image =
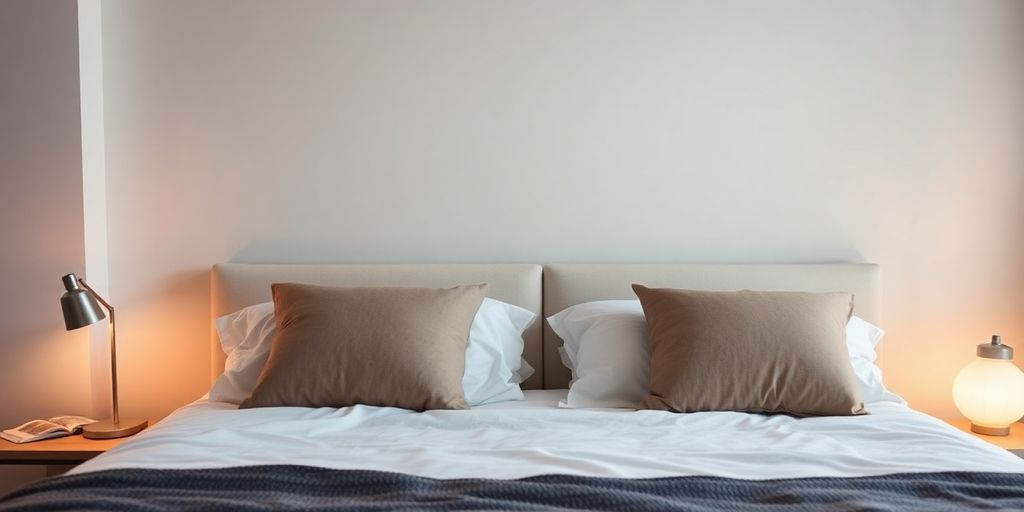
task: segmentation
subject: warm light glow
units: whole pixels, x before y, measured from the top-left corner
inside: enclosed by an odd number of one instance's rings
[[[954,400],[959,411],[975,425],[997,428],[1006,427],[1024,417],[1024,373],[1010,361],[977,357],[974,361],[962,369],[955,379],[953,389]]]

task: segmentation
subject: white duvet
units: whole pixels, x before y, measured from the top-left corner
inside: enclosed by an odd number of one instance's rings
[[[563,409],[556,406],[567,391],[527,391],[527,401],[497,403],[463,411],[434,411],[418,413],[400,409],[359,406],[339,409],[277,408],[239,410],[233,405],[200,401],[182,408],[132,440],[74,469],[74,473],[116,468],[208,468],[269,464],[296,464],[335,468],[389,471],[438,478],[515,478],[554,473],[592,476],[637,478],[694,475],[710,475],[748,479],[829,476],[864,476],[900,472],[955,471],[1024,472],[1024,461],[1005,451],[959,431],[934,418],[893,403],[869,404],[870,415],[851,417],[797,418],[725,412],[682,414],[653,411]]]

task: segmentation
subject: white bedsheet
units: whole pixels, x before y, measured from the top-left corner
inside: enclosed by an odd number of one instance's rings
[[[726,412],[683,414],[649,411],[561,409],[556,405],[566,390],[527,392],[528,401],[493,404],[466,411],[432,411],[420,414],[400,409],[359,406],[340,409],[278,408],[238,410],[232,405],[202,401],[183,407],[138,437],[74,469],[74,473],[114,468],[206,468],[266,464],[297,464],[335,468],[382,470],[439,478],[516,478],[551,473],[630,478],[694,475],[711,475],[749,479],[826,476],[862,476],[901,472],[944,471],[948,470],[1024,472],[1024,460],[957,430],[936,419],[894,403],[870,404],[871,416],[802,419]]]

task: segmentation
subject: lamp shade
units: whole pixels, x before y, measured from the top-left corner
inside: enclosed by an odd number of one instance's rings
[[[1007,435],[1011,424],[1019,420],[1024,414],[1024,374],[1012,361],[1012,348],[1001,344],[1000,336],[992,336],[992,343],[979,345],[975,360],[962,369],[955,378],[953,388],[954,401],[959,411],[971,421],[973,432],[990,435]]]
[[[74,274],[68,274],[62,277],[66,291],[60,299],[66,330],[72,330],[93,324],[105,318],[105,315],[91,292],[80,287],[78,279]]]

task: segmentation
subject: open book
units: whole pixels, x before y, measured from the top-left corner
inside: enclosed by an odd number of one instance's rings
[[[0,431],[0,437],[14,443],[24,443],[71,435],[79,432],[83,425],[96,422],[94,420],[79,416],[57,416],[46,420],[33,420],[12,429]]]

